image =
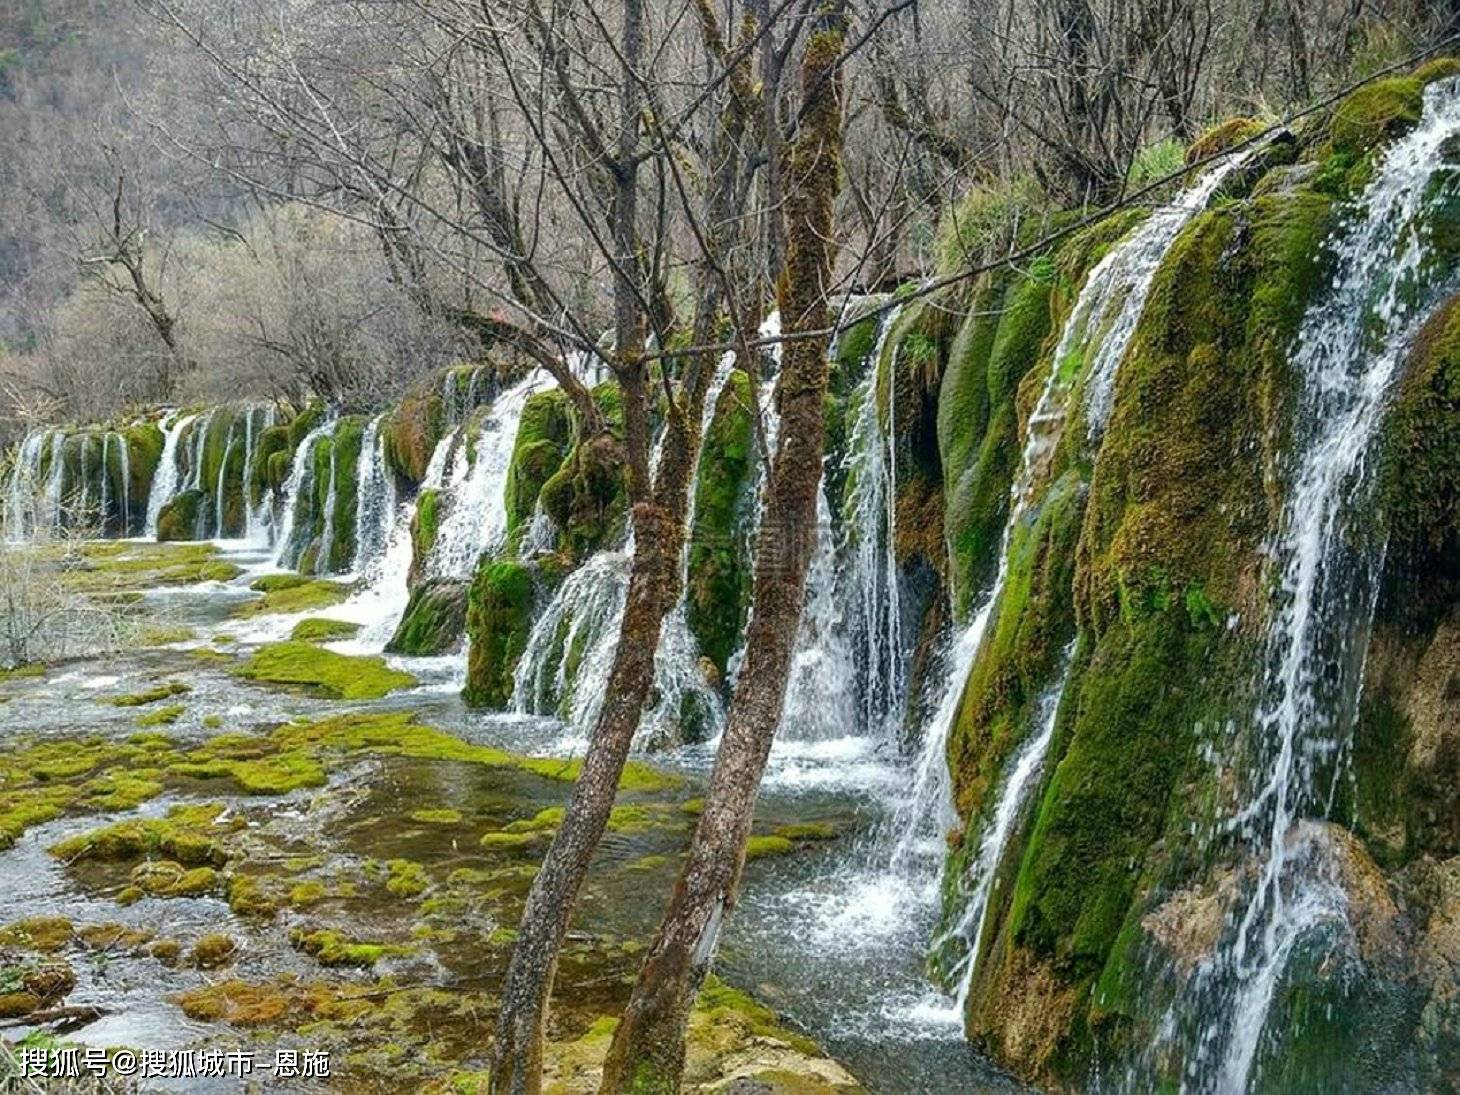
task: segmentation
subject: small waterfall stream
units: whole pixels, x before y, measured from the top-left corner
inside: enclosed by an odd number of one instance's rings
[[[334,428],[334,417],[327,417],[325,421],[314,427],[301,441],[293,456],[290,474],[285,486],[281,515],[277,523],[279,533],[274,545],[273,565],[279,569],[290,569],[294,567],[304,546],[297,534],[298,511],[301,497],[312,491],[313,469],[313,451],[317,443]]]
[[[178,491],[178,484],[180,476],[178,447],[181,436],[197,417],[174,412],[163,420],[164,443],[157,468],[154,474],[149,495],[144,534],[146,538],[155,539],[157,534],[158,518],[162,508]]]
[[[464,439],[458,447],[451,476],[451,503],[441,524],[427,567],[433,576],[469,579],[481,554],[499,547],[506,535],[505,484],[522,412],[530,396],[547,382],[546,374],[537,370],[497,396],[483,418],[470,444]]]

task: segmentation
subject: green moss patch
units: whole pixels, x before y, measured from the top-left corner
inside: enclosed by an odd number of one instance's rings
[[[266,645],[258,649],[236,672],[246,679],[267,683],[308,686],[340,699],[375,699],[399,689],[415,686],[416,680],[412,675],[390,668],[381,657],[353,657],[326,650],[312,644],[291,641]]]
[[[316,643],[338,641],[350,639],[360,631],[361,624],[321,617],[312,617],[300,621],[292,630],[290,635],[291,641]]]
[[[482,561],[467,592],[466,629],[470,640],[467,683],[462,696],[470,706],[504,709],[510,701],[514,687],[514,674],[531,632],[534,586],[531,572],[520,564],[508,561]]]
[[[311,579],[296,575],[278,575],[256,580],[251,588],[264,594],[262,598],[241,606],[234,614],[241,617],[249,617],[267,614],[291,614],[309,612],[328,608],[340,603],[348,597],[350,589],[347,584],[321,579]]]

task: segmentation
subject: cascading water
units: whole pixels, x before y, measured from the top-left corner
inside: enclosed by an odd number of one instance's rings
[[[104,535],[110,512],[109,481],[109,452],[112,433],[108,431],[102,434],[100,471],[99,532]]]
[[[582,740],[591,730],[600,712],[621,629],[633,554],[632,535],[620,549],[599,551],[562,584],[535,623],[514,678],[514,708],[521,713],[556,714],[568,724],[573,740]],[[688,626],[685,596],[664,619],[655,658],[655,704],[645,711],[640,730],[646,742],[678,741],[688,704],[703,722],[702,736],[715,737],[723,727],[724,713],[720,698],[699,667],[700,648]],[[720,397],[734,369],[735,354],[722,355],[708,383],[700,425],[700,453]],[[681,579],[687,571],[689,548],[686,542],[680,559]],[[695,475],[686,511],[693,518]]]
[[[964,955],[949,972],[950,980],[956,979],[955,1013],[963,1015],[976,967],[987,913],[999,870],[1018,826],[1027,815],[1027,809],[1040,782],[1073,661],[1074,644],[1065,651],[1062,669],[1053,685],[1041,699],[1036,714],[1038,730],[1022,744],[1014,754],[991,816],[984,830],[968,880],[973,886],[965,899],[964,912],[957,926],[942,942],[957,940],[966,948]]]
[[[936,922],[948,829],[957,824],[946,761],[947,743],[967,679],[994,616],[1008,569],[1011,534],[1028,516],[1043,466],[1064,428],[1069,396],[1079,375],[1053,366],[1033,414],[1016,476],[994,582],[948,648],[944,683],[923,725],[921,747],[910,771],[899,768],[884,780],[893,813],[879,836],[833,877],[813,880],[802,893],[788,895],[812,920],[806,936],[832,959],[848,948],[863,956],[869,947],[921,952]],[[1156,268],[1176,236],[1224,180],[1247,159],[1243,155],[1217,167],[1112,248],[1087,279],[1060,337],[1055,363],[1083,354],[1094,439],[1104,424],[1101,391],[1110,384],[1141,313]],[[857,594],[840,598],[859,617],[852,633],[871,633],[860,658],[905,656],[886,602],[864,591],[894,586],[889,533],[896,496],[895,466],[879,433],[873,380],[864,381],[862,413],[853,434],[854,481],[848,540],[854,551],[840,579],[856,578]],[[963,1020],[957,1001],[933,992],[921,977],[920,962],[889,967],[884,983],[858,1016],[848,1013],[845,1025],[860,1036],[896,1027],[910,1037],[957,1037]],[[1028,740],[1014,752],[999,800],[991,805],[988,862],[1000,861],[1040,781],[1063,686],[1051,690]],[[896,745],[905,695],[860,702],[865,732],[886,747]],[[976,891],[990,871],[976,871],[971,888],[975,901],[965,913],[971,938],[987,913],[989,890],[980,901]],[[864,673],[858,662],[857,678],[883,688],[899,671],[890,668]],[[968,954],[956,967],[961,989],[972,976],[976,954]],[[848,984],[848,992],[866,992],[857,984]]]
[[[151,540],[156,538],[159,512],[177,492],[179,478],[178,449],[181,436],[195,420],[196,415],[183,415],[175,412],[163,421],[164,446],[150,488],[144,535]]]
[[[1241,1093],[1260,1080],[1254,1073],[1274,997],[1292,954],[1307,939],[1324,935],[1328,945],[1352,946],[1343,891],[1334,883],[1333,853],[1320,829],[1307,820],[1327,814],[1353,727],[1384,545],[1367,518],[1373,498],[1373,442],[1391,382],[1434,297],[1420,293],[1430,241],[1422,225],[1434,173],[1457,166],[1445,160],[1446,145],[1460,132],[1460,82],[1449,80],[1429,86],[1419,126],[1388,149],[1362,197],[1331,240],[1336,265],[1329,289],[1306,312],[1291,360],[1301,383],[1290,490],[1276,552],[1278,592],[1270,627],[1251,766],[1232,828],[1256,865],[1255,881],[1242,896],[1225,937],[1168,1019],[1162,1037],[1193,1037],[1186,1059],[1186,1082],[1192,1089]]]
[[[328,480],[324,505],[324,523],[316,558],[315,569],[316,573],[332,573],[331,559],[334,553],[335,527],[335,514],[338,501],[339,470],[338,463],[339,444],[332,444],[330,450]]]
[[[24,438],[18,450],[11,472],[8,490],[7,512],[5,516],[7,539],[13,542],[24,541],[35,524],[35,492],[38,484],[41,454],[48,432],[44,429],[37,429],[29,432]]]
[[[459,446],[452,478],[453,486],[451,506],[441,523],[427,568],[434,576],[464,579],[470,577],[481,554],[500,546],[506,534],[505,485],[520,419],[528,398],[545,383],[545,374],[536,371],[498,396],[482,419],[469,455],[467,443]]]
[[[54,431],[50,436],[50,460],[46,495],[47,511],[51,523],[56,530],[61,528],[63,516],[64,441],[66,436],[60,431]]]
[[[120,514],[121,518],[120,535],[124,537],[132,536],[131,507],[131,481],[129,448],[125,436],[118,436],[118,454],[120,497]]]
[[[301,497],[312,488],[313,468],[313,450],[316,444],[335,427],[332,416],[318,425],[303,439],[293,455],[290,474],[285,486],[282,514],[278,523],[279,535],[275,543],[274,566],[279,569],[290,569],[295,566],[305,545],[296,533],[298,509]]]
[[[215,537],[222,538],[226,533],[226,474],[232,454],[238,443],[236,436],[239,420],[235,418],[230,424],[224,441],[223,454],[219,466],[214,492],[214,516],[213,529]],[[247,479],[247,469],[245,465],[243,476],[245,484]],[[248,419],[249,409],[245,408],[244,421]]]
[[[272,528],[272,508],[266,490],[256,505],[252,499],[251,485],[258,435],[274,426],[277,420],[277,410],[271,405],[262,409],[262,424],[256,427],[254,419],[260,408],[251,408],[247,416],[247,425],[245,433],[245,452],[242,475],[242,486],[245,519],[244,538],[252,543],[259,544],[266,542]]]
[[[385,439],[380,430],[384,415],[378,415],[369,421],[363,433],[357,470],[356,525],[356,543],[352,569],[369,579],[374,577],[379,563],[391,540],[397,507],[395,479],[385,461]]]

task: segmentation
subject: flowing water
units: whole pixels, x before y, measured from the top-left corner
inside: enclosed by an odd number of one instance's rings
[[[470,577],[482,553],[500,548],[506,536],[505,484],[523,408],[532,394],[547,383],[546,373],[536,370],[521,381],[499,394],[485,413],[471,443],[459,445],[451,480],[450,507],[442,520],[428,566],[429,572],[436,576],[463,579]]]
[[[1231,824],[1259,868],[1216,955],[1198,974],[1192,997],[1177,1004],[1201,1008],[1187,1062],[1187,1082],[1199,1091],[1244,1092],[1261,1078],[1255,1071],[1270,1008],[1293,950],[1309,935],[1347,936],[1346,903],[1333,881],[1332,852],[1304,821],[1328,813],[1353,725],[1383,549],[1368,518],[1373,498],[1373,439],[1399,362],[1426,315],[1431,295],[1419,300],[1429,237],[1419,226],[1435,172],[1446,166],[1446,146],[1460,131],[1460,87],[1452,79],[1429,87],[1420,125],[1388,150],[1367,189],[1330,242],[1336,264],[1329,287],[1303,319],[1291,359],[1302,386],[1287,507],[1275,552],[1279,581],[1255,726],[1255,754],[1248,763],[1244,802]],[[1166,1035],[1191,1026],[1172,1019]]]
[[[156,537],[159,513],[169,500],[177,493],[180,474],[178,448],[181,436],[195,420],[196,415],[185,415],[174,412],[163,420],[164,444],[150,488],[144,531],[144,537],[151,539]]]
[[[313,452],[317,443],[334,429],[334,420],[330,418],[318,425],[306,435],[294,453],[290,474],[285,485],[281,516],[277,522],[278,534],[274,544],[273,564],[278,569],[290,569],[296,564],[305,546],[304,539],[297,528],[300,499],[309,495],[313,488]]]

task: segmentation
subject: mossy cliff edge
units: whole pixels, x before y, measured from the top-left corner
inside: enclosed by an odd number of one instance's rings
[[[913,385],[918,369],[935,373],[949,600],[963,618],[992,577],[1030,412],[1052,369],[1068,375],[1072,421],[1037,469],[1031,504],[1010,534],[1006,582],[948,738],[948,759],[962,828],[951,836],[950,880],[961,877],[975,855],[1011,756],[1061,694],[1043,777],[999,867],[964,1017],[969,1038],[1021,1076],[1058,1086],[1084,1086],[1099,1062],[1133,1058],[1149,1043],[1172,995],[1218,933],[1240,852],[1208,837],[1231,812],[1231,783],[1209,760],[1252,715],[1274,576],[1266,547],[1282,520],[1297,383],[1288,358],[1306,307],[1325,288],[1332,258],[1326,244],[1387,144],[1418,122],[1424,82],[1456,71],[1449,61],[1369,86],[1329,114],[1270,142],[1180,234],[1163,258],[1117,376],[1114,409],[1098,449],[1084,451],[1082,360],[1052,361],[1054,344],[1086,271],[1140,216],[1128,213],[1079,232],[1020,270],[978,277],[953,302],[953,337],[932,340],[942,358],[933,366],[910,361],[904,339],[897,385]],[[1273,1009],[1283,1034],[1263,1045],[1262,1073],[1302,1090],[1363,1075],[1387,1054],[1420,1080],[1450,1074],[1460,1058],[1460,1019],[1449,975],[1424,971],[1460,908],[1454,782],[1460,763],[1454,696],[1460,693],[1460,457],[1457,304],[1439,309],[1408,356],[1383,429],[1382,513],[1392,538],[1349,773],[1328,825],[1355,908],[1393,910],[1407,925],[1399,967],[1374,962],[1344,1003],[1298,962]],[[1436,285],[1460,257],[1452,180],[1441,180],[1429,219]],[[1150,1081],[1180,1083],[1180,1060],[1153,1065]],[[1212,135],[1212,148],[1251,135],[1246,122]],[[950,882],[946,915],[956,923],[964,898]],[[996,236],[1004,220],[984,218],[980,228]],[[958,956],[935,952],[935,969]]]

